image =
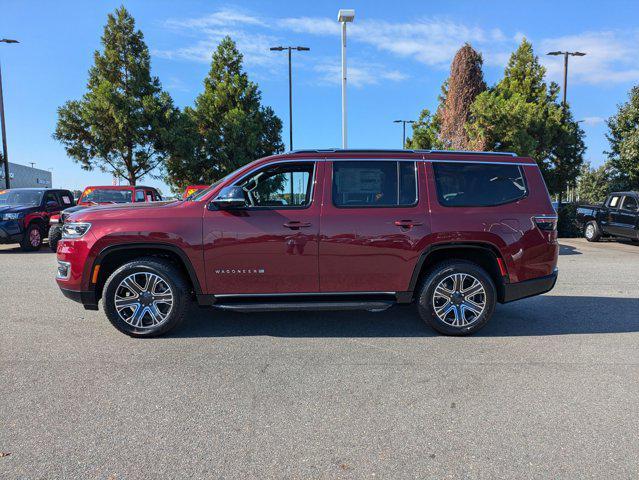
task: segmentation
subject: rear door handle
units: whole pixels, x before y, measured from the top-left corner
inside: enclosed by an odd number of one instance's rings
[[[409,228],[422,225],[422,222],[410,220],[398,220],[394,222],[395,225],[400,227],[403,228]]]
[[[306,222],[294,221],[290,221],[283,224],[284,227],[296,230],[300,228],[306,228],[311,226],[311,223]]]

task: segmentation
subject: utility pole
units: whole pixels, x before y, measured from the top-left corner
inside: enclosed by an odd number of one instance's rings
[[[577,56],[579,57],[587,55],[585,53],[577,51],[573,52],[565,51],[553,51],[546,54],[552,56],[557,56],[564,55],[564,75],[563,90],[562,113],[562,122],[566,123],[567,117],[567,82],[568,70],[569,56]],[[560,190],[558,197],[558,208],[560,207],[563,199],[563,191]],[[557,163],[561,164],[561,158],[559,158]]]
[[[562,107],[565,119],[565,115],[567,107],[567,82],[568,70],[569,56],[585,56],[586,53],[575,51],[577,52],[561,51],[554,51],[546,54],[552,56],[557,56],[564,55],[564,70],[563,93],[563,98]]]
[[[393,123],[402,123],[403,128],[403,132],[402,149],[405,149],[406,131],[406,124],[413,124],[415,120],[394,120]]]
[[[346,93],[347,77],[346,54],[346,24],[354,21],[355,11],[351,9],[340,9],[338,13],[338,20],[341,24],[341,49],[342,61],[341,65],[342,73],[342,148],[346,150],[348,146],[347,137],[347,114]]]
[[[290,150],[293,150],[293,129],[292,106],[292,56],[291,54],[292,50],[303,51],[309,51],[311,48],[299,46],[295,47],[289,46],[286,47],[280,46],[276,47],[271,47],[270,50],[273,51],[281,51],[288,50],[288,68],[289,90],[289,142]]]
[[[4,106],[3,92],[2,85],[2,79],[1,64],[0,66],[0,127],[2,139],[3,149],[3,156],[5,180],[5,185],[6,189],[10,189],[10,179],[9,164],[7,144],[6,133]],[[17,40],[7,39],[0,39],[0,43],[6,43],[8,44],[19,43]]]

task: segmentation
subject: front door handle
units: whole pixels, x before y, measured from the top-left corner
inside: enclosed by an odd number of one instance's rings
[[[403,228],[411,228],[415,226],[419,226],[422,225],[422,222],[410,220],[398,220],[394,222],[395,225],[400,227]]]
[[[283,224],[284,227],[289,228],[293,230],[297,230],[300,228],[306,228],[311,226],[311,223],[306,222],[294,221],[290,221]]]

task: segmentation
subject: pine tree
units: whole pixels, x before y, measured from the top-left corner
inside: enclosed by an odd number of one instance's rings
[[[204,91],[196,99],[194,108],[185,109],[186,119],[182,119],[186,149],[191,152],[171,159],[167,162],[167,181],[178,190],[189,183],[212,183],[250,161],[282,151],[284,147],[281,138],[282,123],[270,107],[262,107],[261,94],[256,84],[250,81],[242,66],[243,57],[230,37],[224,37],[213,54],[210,71],[204,82]]]
[[[619,106],[616,114],[607,120],[609,131],[607,138],[610,144],[610,149],[607,153],[611,164],[619,178],[620,183],[624,184],[630,189],[639,190],[639,85],[631,89],[628,102]]]
[[[547,85],[544,79],[546,71],[534,54],[532,46],[525,38],[516,51],[512,54],[504,73],[504,77],[495,87],[478,95],[471,108],[471,119],[467,126],[470,142],[483,145],[487,150],[515,152],[519,155],[532,157],[538,163],[551,193],[561,194],[572,179],[576,178],[583,160],[585,146],[583,141],[584,133],[572,118],[569,108],[564,111],[557,100],[559,89],[555,83]]]
[[[447,93],[439,115],[441,117],[440,140],[446,148],[463,150],[471,148],[466,128],[466,124],[469,119],[471,106],[478,95],[487,89],[483,78],[482,67],[483,61],[481,55],[467,43],[456,53],[451,65],[450,76],[447,82]],[[478,141],[473,146],[478,148]]]
[[[58,121],[53,137],[63,144],[69,156],[86,170],[97,168],[128,180],[132,186],[143,176],[150,173],[170,156],[175,144],[175,126],[179,113],[168,94],[162,90],[159,80],[150,74],[150,56],[141,31],[135,29],[135,21],[124,7],[119,7],[114,14],[109,14],[102,38],[103,51],[94,52],[94,66],[90,69],[86,93],[81,100],[69,101],[58,109]]]

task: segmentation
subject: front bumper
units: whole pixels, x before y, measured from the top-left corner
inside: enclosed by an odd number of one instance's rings
[[[0,244],[7,244],[20,243],[24,237],[24,233],[17,220],[13,220],[6,221],[0,222]]]
[[[550,275],[516,283],[505,283],[503,286],[503,293],[501,303],[506,303],[545,293],[553,289],[556,283],[558,276],[558,270],[555,268],[554,272]]]
[[[82,304],[86,310],[98,310],[98,302],[95,291],[77,291],[64,288],[60,287],[62,294],[67,298]]]

